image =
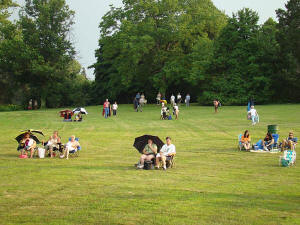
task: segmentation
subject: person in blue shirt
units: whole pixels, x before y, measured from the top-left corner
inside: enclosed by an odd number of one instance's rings
[[[293,132],[289,132],[289,136],[285,139],[282,142],[282,149],[288,148],[289,149],[294,150],[296,145],[297,145],[297,138],[295,138]]]

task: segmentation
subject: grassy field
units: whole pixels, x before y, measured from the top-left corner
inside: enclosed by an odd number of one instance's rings
[[[300,224],[300,167],[283,168],[278,165],[279,154],[246,153],[237,151],[237,136],[246,129],[249,129],[253,141],[257,141],[265,136],[269,124],[279,124],[281,137],[286,137],[289,130],[293,130],[296,136],[300,137],[300,105],[279,105],[257,106],[261,121],[256,127],[246,120],[246,107],[222,107],[218,114],[214,114],[212,107],[193,106],[189,108],[181,107],[180,117],[178,121],[159,121],[160,109],[156,106],[146,106],[143,113],[133,112],[132,106],[120,105],[117,118],[104,119],[100,114],[100,107],[87,107],[89,114],[82,123],[63,123],[58,116],[59,109],[0,113],[0,224],[82,224],[124,224],[128,225],[141,224],[181,225],[204,224]],[[82,148],[80,157],[68,159],[19,159],[14,138],[20,130],[28,128],[40,129],[49,137],[53,130],[58,130],[64,142],[73,134],[79,137]],[[135,137],[144,134],[152,134],[161,137],[171,136],[177,149],[176,167],[166,171],[158,170],[136,170],[133,165],[137,162],[139,154],[132,146]]]

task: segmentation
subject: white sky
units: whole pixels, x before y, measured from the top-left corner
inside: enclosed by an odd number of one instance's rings
[[[81,64],[85,68],[95,63],[95,51],[98,47],[98,41],[100,32],[98,27],[102,16],[108,11],[111,4],[117,7],[122,5],[122,0],[66,0],[67,4],[69,4],[70,8],[76,12],[75,23],[72,36],[77,52],[77,59]],[[242,8],[247,7],[257,11],[260,17],[260,23],[262,23],[270,17],[276,19],[275,9],[283,8],[287,0],[212,0],[218,9],[224,11],[227,15],[231,16],[232,12],[236,12]],[[88,78],[94,79],[93,70],[87,70]],[[15,0],[20,6],[24,5],[25,0]]]

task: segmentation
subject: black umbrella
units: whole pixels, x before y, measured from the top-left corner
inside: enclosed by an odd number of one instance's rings
[[[88,113],[85,108],[79,107],[80,108],[75,108],[73,111],[74,114],[79,114],[77,113],[86,114],[87,116]]]
[[[19,144],[21,142],[25,134],[29,132],[24,132],[26,133],[22,133],[15,138],[15,139]],[[41,143],[40,142],[38,138],[33,134],[31,132],[30,137],[31,138],[36,141],[37,144]]]
[[[159,137],[150,135],[145,135],[135,138],[135,141],[133,145],[142,155],[144,149],[147,144],[149,139],[150,139],[154,142],[153,143],[157,145],[158,151],[158,153],[164,144]]]
[[[44,136],[43,132],[38,130],[28,129],[30,130],[26,130],[20,131],[24,134],[25,133],[31,133],[29,134],[36,133],[37,133],[43,136]]]

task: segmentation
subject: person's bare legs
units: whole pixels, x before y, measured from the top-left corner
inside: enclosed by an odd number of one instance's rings
[[[163,165],[164,170],[166,167],[166,156],[162,155],[161,158]]]
[[[69,148],[66,148],[66,159],[69,159]]]
[[[292,141],[288,141],[288,143],[289,149],[294,150],[294,146]]]
[[[53,146],[49,146],[50,156],[52,159],[53,157]]]
[[[33,158],[34,150],[34,148],[30,148],[30,158]]]
[[[140,165],[144,165],[144,161],[146,160],[147,156],[148,155],[143,154],[140,158]]]
[[[156,157],[156,167],[159,168],[159,163],[161,159],[161,157]]]

